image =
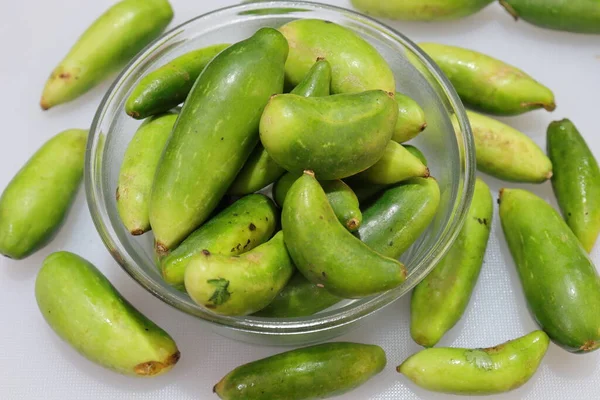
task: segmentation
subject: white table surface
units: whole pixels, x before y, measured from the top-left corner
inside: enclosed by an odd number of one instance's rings
[[[105,249],[93,225],[82,190],[60,235],[47,247],[24,261],[0,260],[0,399],[78,399],[213,399],[212,386],[231,369],[241,364],[283,351],[277,348],[248,345],[220,337],[211,331],[210,326],[171,308],[145,291],[122,270]],[[113,0],[30,0],[4,2],[0,16],[2,51],[0,66],[0,103],[3,143],[0,147],[0,188],[4,187],[27,159],[46,140],[63,129],[89,126],[109,81],[72,103],[43,113],[38,106],[41,90],[48,75],[85,28],[111,4]],[[33,289],[36,273],[46,255],[59,250],[69,250],[86,257],[101,269],[127,299],[153,320],[170,332],[180,347],[182,359],[174,370],[163,376],[148,380],[123,377],[88,362],[57,337],[44,322],[36,306]],[[567,117],[572,119],[586,138],[596,157],[600,159],[600,142],[598,96],[600,92],[600,36],[580,35],[542,30],[522,23],[516,24],[496,3],[477,15],[457,22],[432,24],[391,22],[393,26],[416,41],[436,41],[480,50],[520,67],[554,90],[559,107],[553,114],[539,111],[506,120],[544,146],[546,126],[552,120]],[[442,345],[477,347],[494,345],[532,331],[536,326],[527,312],[520,286],[496,216],[481,277],[464,318],[442,341]],[[395,372],[395,366],[420,348],[411,341],[408,331],[408,299],[404,298],[376,315],[369,323],[338,339],[380,344],[388,353],[388,368],[358,390],[339,398],[348,399],[449,399],[458,397],[433,394],[423,391]],[[552,345],[537,375],[525,386],[509,394],[489,397],[493,399],[562,400],[590,400],[600,398],[600,351],[584,356],[572,355]],[[171,26],[216,8],[233,4],[237,0],[171,0],[176,16]],[[539,186],[524,185],[547,199],[552,199],[551,186],[547,183]],[[486,176],[487,181],[495,192],[506,184]],[[349,0],[331,0],[324,2],[349,7]],[[591,255],[600,265],[600,244]]]

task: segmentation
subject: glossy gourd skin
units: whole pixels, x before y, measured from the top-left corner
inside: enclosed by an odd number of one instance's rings
[[[267,399],[306,400],[340,395],[359,386],[383,370],[386,364],[386,355],[379,346],[354,343],[337,342],[339,343],[327,343],[293,350],[240,366],[229,373],[212,389],[222,400],[262,400]]]
[[[170,284],[176,286],[184,284],[185,269],[191,258],[206,250],[212,253],[233,256],[245,253],[266,242],[270,239],[279,223],[280,214],[272,200],[261,194],[253,194],[241,198],[212,218],[195,231],[174,250],[164,257],[160,262],[163,279]]]
[[[434,43],[420,43],[419,45],[438,65],[449,79],[464,103],[468,106],[485,113],[497,115],[517,115],[529,111],[542,108],[552,112],[556,107],[553,92],[524,72],[517,68],[494,58],[481,53],[463,48]]]
[[[46,258],[38,274],[35,285],[35,295],[40,311],[48,324],[58,335],[82,355],[95,363],[124,375],[148,377],[162,374],[171,370],[180,358],[180,353],[174,341],[166,332],[144,316],[123,298],[99,270],[86,260],[72,253],[66,252],[52,253]]]
[[[113,5],[101,16],[81,35],[65,57],[52,72],[44,88],[40,103],[42,109],[46,110],[55,106],[74,100],[120,69],[148,44],[159,36],[173,18],[173,10],[168,0],[123,0]]]
[[[287,41],[276,29],[262,28],[251,37],[227,48],[217,55],[203,71],[187,98],[159,164],[152,190],[150,206],[150,220],[155,238],[155,245],[159,253],[164,254],[173,249],[209,217],[258,143],[258,128],[262,111],[272,95],[283,91],[284,65],[288,50]]]
[[[492,0],[352,0],[352,4],[359,10],[368,15],[396,20],[429,21],[438,21],[453,20],[469,16],[476,13],[494,1]]]
[[[320,97],[329,96],[331,92],[332,71],[330,63],[325,58],[319,57],[303,79],[298,84],[290,93],[306,97]]]
[[[150,198],[154,176],[164,148],[170,136],[178,115],[174,113],[167,113],[146,119],[138,129],[127,147],[119,173],[118,187],[116,192],[117,208],[121,220],[129,232],[133,235],[141,235],[150,230],[149,211]]]
[[[286,64],[286,81],[288,85],[295,86],[302,80],[318,58],[324,58],[331,64],[332,76],[331,90],[332,94],[355,93],[372,90],[382,90],[388,92],[394,92],[396,88],[393,72],[385,60],[374,47],[353,31],[332,22],[318,19],[298,19],[285,24],[279,29],[286,38],[290,46],[290,52]]]
[[[65,219],[78,191],[83,175],[85,151],[88,131],[78,129],[72,129],[60,133],[49,140],[34,154],[12,179],[4,190],[0,198],[0,254],[13,259],[24,259],[43,247],[53,239]]]
[[[349,232],[339,222],[329,203],[326,195],[319,183],[310,172],[306,173],[296,181],[288,193],[283,207],[282,224],[286,245],[297,268],[308,280],[323,287],[335,295],[346,298],[357,298],[364,297],[395,288],[405,281],[407,272],[403,264],[394,259],[386,257],[372,250]]]
[[[429,165],[426,158],[422,151],[416,147],[411,145],[403,145],[403,147],[407,150],[413,155],[416,156],[425,166]]]
[[[414,178],[405,182],[384,189],[373,202],[363,209],[363,222],[356,235],[359,238],[373,250],[383,255],[394,258],[398,258],[413,244],[429,225],[437,213],[440,200],[440,190],[437,182],[433,177],[427,178]]]
[[[464,224],[458,236],[448,252],[428,276],[415,287],[411,300],[411,337],[419,344],[426,347],[431,347],[437,344],[444,334],[458,322],[466,309],[478,279],[483,262],[492,225],[493,202],[490,190],[483,180],[477,178],[472,202]]]
[[[543,183],[553,176],[553,166],[551,161],[541,148],[530,138],[523,133],[495,119],[468,110],[467,113],[475,141],[477,169],[499,179],[512,182],[535,183]]]
[[[319,181],[327,196],[329,202],[340,223],[350,231],[356,231],[362,223],[362,214],[357,196],[347,184],[340,180],[332,180],[328,181]],[[288,172],[277,181],[273,187],[273,196],[278,205],[283,208],[285,199],[289,190],[297,179],[302,175]]]
[[[328,308],[343,300],[343,299],[330,293],[325,289],[307,280],[301,273],[297,272],[282,290],[269,305],[254,315],[257,316],[271,318],[289,318],[307,316],[311,315]]]
[[[301,173],[305,170],[313,170],[319,180],[341,179],[358,173],[372,166],[382,157],[391,138],[398,115],[398,107],[392,94],[379,90],[375,90],[352,94],[342,94],[323,97],[308,98],[291,94],[274,95],[265,109],[260,122],[260,135],[261,141],[267,151],[276,162],[290,172]]]
[[[556,344],[573,353],[584,353],[596,350],[600,347],[600,276],[584,248],[563,219],[547,202],[526,190],[516,189],[503,189],[500,194],[500,217],[506,240],[516,266],[530,311],[540,326]]]
[[[520,19],[543,28],[577,33],[600,34],[600,2],[596,0],[501,0],[500,2],[511,15],[516,19]]]
[[[178,57],[145,76],[136,86],[128,98],[125,107],[127,114],[137,119],[142,119],[168,111],[184,102],[198,77],[210,61],[220,52],[230,46],[227,44],[218,44],[195,50]]]
[[[564,218],[571,229],[588,252],[592,250],[600,232],[600,168],[591,150],[573,123],[567,119],[552,122],[548,128],[547,135],[547,152],[554,166],[554,174],[552,178],[552,185]]]
[[[286,172],[284,168],[277,164],[269,154],[261,143],[259,143],[234,181],[228,190],[228,193],[234,195],[243,195],[255,192],[274,182]],[[330,95],[331,75],[331,68],[328,62],[323,59],[318,59],[302,81],[289,93],[306,97],[321,97]]]
[[[261,143],[258,143],[244,165],[227,191],[228,194],[234,196],[242,196],[259,191],[275,181],[287,171],[275,162],[265,149]]]
[[[395,92],[395,97],[397,104],[398,102],[399,111],[398,118],[392,140],[401,143],[407,142],[415,137],[425,130],[427,126],[425,113],[418,103],[410,97],[399,92]]]
[[[449,348],[432,348],[423,350],[411,356],[398,367],[397,371],[403,374],[419,386],[431,391],[462,395],[487,395],[507,392],[515,389],[523,385],[533,376],[540,364],[547,350],[549,343],[549,337],[542,331],[535,331],[522,337],[491,348],[479,349]]]
[[[390,185],[416,177],[428,177],[430,172],[426,165],[423,164],[419,158],[415,156],[401,145],[394,141],[390,141],[387,146],[383,156],[372,166],[356,175],[355,178],[380,185]]]
[[[240,316],[254,313],[266,307],[285,286],[295,271],[294,265],[284,244],[283,233],[279,232],[269,241],[239,256],[233,256],[221,254],[214,254],[207,250],[203,250],[197,255],[190,259],[185,271],[185,288],[192,299],[198,304],[217,314],[233,316]]]

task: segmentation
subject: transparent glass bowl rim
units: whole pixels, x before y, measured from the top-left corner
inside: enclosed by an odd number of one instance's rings
[[[313,333],[338,328],[355,322],[389,305],[412,289],[417,283],[425,277],[447,252],[457,236],[463,224],[471,202],[475,183],[475,162],[474,143],[470,126],[462,103],[450,82],[432,60],[412,41],[394,29],[376,20],[362,14],[340,7],[318,3],[299,1],[272,1],[268,2],[245,3],[219,9],[201,15],[189,20],[165,33],[139,53],[121,72],[109,89],[98,108],[91,127],[87,145],[85,165],[85,184],[88,203],[92,218],[102,240],[120,266],[137,282],[155,296],[178,310],[212,323],[238,331],[268,335],[289,335]],[[341,308],[307,317],[283,319],[279,318],[268,319],[250,316],[242,317],[228,317],[200,311],[183,303],[174,295],[139,271],[140,268],[120,243],[112,227],[108,213],[97,203],[104,200],[104,194],[95,178],[98,146],[103,146],[100,136],[100,123],[109,106],[112,95],[122,80],[137,63],[141,59],[145,58],[156,43],[188,25],[219,13],[270,9],[274,8],[294,8],[341,13],[352,18],[359,23],[368,25],[390,39],[401,44],[416,55],[443,90],[451,107],[455,112],[459,130],[455,133],[460,136],[459,151],[464,157],[464,180],[458,203],[454,200],[452,215],[435,245],[430,248],[414,270],[420,276],[401,287]]]

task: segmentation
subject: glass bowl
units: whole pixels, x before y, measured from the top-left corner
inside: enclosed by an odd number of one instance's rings
[[[103,241],[115,259],[138,283],[167,304],[210,323],[219,334],[248,342],[277,345],[296,345],[326,340],[346,332],[360,321],[406,294],[433,268],[450,247],[462,225],[471,200],[474,184],[474,143],[462,103],[449,82],[435,64],[410,40],[398,32],[366,16],[344,9],[322,4],[290,1],[275,1],[244,4],[222,9],[197,17],[165,34],[140,53],[117,78],[100,105],[91,127],[86,158],[85,180],[88,202],[93,219]],[[329,20],[351,29],[371,43],[387,60],[394,72],[398,90],[413,97],[426,111],[428,128],[412,142],[423,151],[429,162],[429,167],[441,186],[441,199],[439,212],[427,230],[401,258],[409,270],[408,280],[400,287],[373,297],[345,302],[310,317],[283,319],[269,319],[250,316],[230,317],[217,315],[195,304],[188,295],[164,283],[154,261],[151,233],[138,237],[131,236],[121,223],[117,212],[115,194],[120,166],[127,146],[140,123],[125,114],[124,105],[130,92],[144,75],[183,53],[212,44],[238,41],[250,36],[262,26],[278,27],[299,17]]]

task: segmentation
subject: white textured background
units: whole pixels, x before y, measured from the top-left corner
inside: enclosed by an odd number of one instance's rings
[[[82,190],[64,228],[57,239],[44,249],[23,262],[0,259],[0,399],[92,400],[109,399],[216,399],[210,390],[214,384],[234,366],[276,353],[283,349],[248,345],[229,340],[212,333],[209,326],[167,306],[146,292],[124,273],[104,248],[90,218]],[[89,126],[97,106],[109,82],[92,91],[76,102],[43,113],[37,104],[46,78],[84,29],[111,4],[114,0],[29,0],[3,2],[0,17],[1,56],[0,67],[0,110],[2,117],[2,144],[0,148],[0,188],[4,187],[27,159],[46,139],[67,128]],[[33,290],[35,275],[45,256],[58,249],[74,251],[94,262],[133,304],[173,335],[184,355],[172,373],[150,380],[126,378],[96,366],[81,357],[58,339],[46,325],[36,307]],[[558,109],[552,114],[540,111],[505,120],[528,134],[543,146],[547,124],[554,119],[571,118],[586,138],[596,157],[600,159],[600,131],[598,125],[600,82],[600,37],[547,31],[513,21],[496,3],[479,14],[457,22],[433,24],[391,22],[393,26],[415,41],[436,41],[480,50],[520,67],[553,89],[557,97]],[[494,345],[527,333],[536,327],[527,312],[520,286],[496,216],[483,271],[470,305],[462,321],[443,340],[442,345],[477,347]],[[408,331],[408,297],[379,313],[366,325],[339,339],[379,344],[385,348],[389,361],[385,371],[358,390],[341,398],[346,399],[438,400],[458,397],[432,394],[419,389],[395,372],[395,366],[420,348],[411,341]],[[600,398],[600,352],[583,356],[571,355],[552,345],[537,375],[525,386],[509,394],[489,397],[493,400],[508,399],[547,400],[590,400]],[[236,0],[172,0],[176,15],[171,27],[216,8],[233,4]],[[530,188],[547,199],[552,199],[550,184]],[[494,192],[503,186],[502,182],[485,177]],[[349,0],[330,0],[325,3],[349,7]],[[600,264],[599,244],[593,252],[593,259]]]

